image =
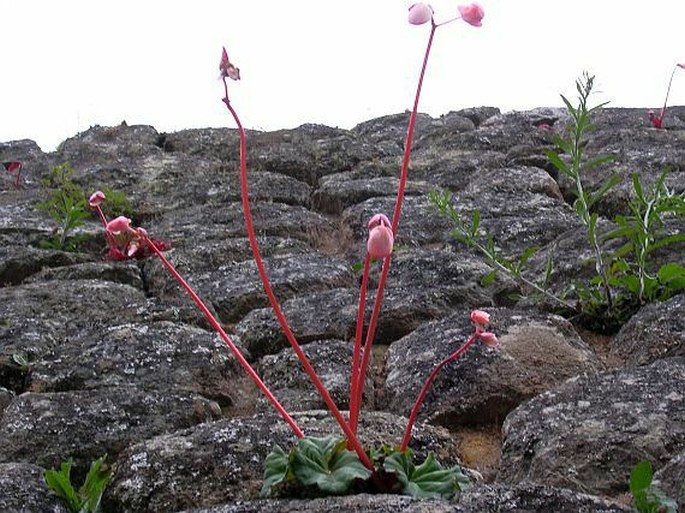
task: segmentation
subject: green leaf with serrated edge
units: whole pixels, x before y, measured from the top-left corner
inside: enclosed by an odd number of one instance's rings
[[[355,479],[367,479],[372,473],[363,465],[355,453],[347,449],[347,442],[343,440],[337,441],[332,437],[319,438],[311,437],[306,437],[298,440],[298,445],[292,456],[292,472],[296,479],[304,485],[309,486],[316,485],[321,491],[332,494],[342,494],[349,491]]]
[[[289,459],[288,454],[283,451],[277,444],[266,458],[265,463],[264,482],[260,494],[263,498],[269,496],[273,487],[285,481],[288,475],[289,469]]]
[[[456,467],[452,469],[443,469],[430,452],[423,464],[416,466],[412,463],[413,453],[409,450],[402,453],[397,452],[385,459],[384,466],[385,470],[396,474],[403,493],[418,497],[441,497],[448,498],[460,489],[460,484],[464,482],[464,476]]]
[[[633,173],[632,175],[633,187],[636,194],[637,198],[641,203],[645,203],[644,194],[639,175],[637,173]]]
[[[520,270],[538,250],[540,248],[537,246],[531,246],[524,250],[524,251],[519,259],[518,269]]]
[[[685,288],[685,267],[682,266],[676,263],[667,263],[660,267],[657,273],[659,282],[668,286],[668,287],[676,289]]]
[[[587,170],[587,169],[591,169],[613,161],[615,160],[615,156],[612,154],[606,154],[608,155],[603,155],[590,159],[583,163],[583,168]],[[619,177],[620,182],[620,175],[614,175],[614,177]]]
[[[665,237],[653,243],[649,247],[646,252],[649,253],[655,250],[670,244],[681,242],[685,242],[685,233],[680,233],[671,236]]]
[[[493,283],[496,279],[497,275],[497,270],[492,270],[494,271],[491,271],[481,278],[480,282],[482,286],[488,286]]]
[[[77,513],[81,507],[81,501],[78,496],[71,483],[71,478],[70,474],[73,461],[69,460],[61,464],[60,470],[45,470],[43,474],[44,479],[49,488],[58,496],[67,501],[70,510]]]
[[[104,455],[92,463],[83,485],[79,490],[79,495],[85,502],[83,506],[86,512],[94,512],[99,511],[101,499],[106,487],[112,476],[112,467],[105,465],[106,455]]]

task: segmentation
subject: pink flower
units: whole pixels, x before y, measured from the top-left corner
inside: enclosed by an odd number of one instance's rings
[[[221,77],[227,77],[233,80],[240,80],[240,70],[234,65],[230,62],[225,46],[222,50],[222,55],[221,59],[220,64]]]
[[[370,256],[377,259],[384,258],[390,255],[392,251],[394,242],[394,238],[390,222],[385,214],[375,214],[368,223],[369,235],[367,243],[367,250]]]
[[[124,216],[120,216],[110,221],[107,225],[106,230],[114,235],[118,235],[122,233],[125,233],[132,229],[130,227],[131,220]]]
[[[499,348],[499,343],[497,338],[495,334],[490,332],[481,332],[478,336],[483,344],[487,347],[495,349]]]
[[[433,10],[431,6],[423,3],[416,3],[409,7],[408,20],[410,24],[416,25],[420,25],[425,23],[431,20],[433,16]]]
[[[656,115],[653,110],[648,111],[649,120],[653,127],[658,129],[662,128],[662,120],[661,116]]]
[[[458,6],[458,10],[463,20],[468,23],[474,26],[478,27],[482,26],[482,20],[484,16],[484,11],[481,5],[475,2],[465,6]]]
[[[91,195],[89,199],[89,206],[94,208],[100,205],[106,198],[105,194],[101,191],[98,190]]]
[[[480,310],[473,310],[470,316],[471,320],[475,323],[478,329],[483,330],[490,320],[490,316],[487,312]]]

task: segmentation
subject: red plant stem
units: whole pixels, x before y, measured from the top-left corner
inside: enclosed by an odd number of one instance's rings
[[[238,360],[242,366],[258,387],[290,426],[293,430],[298,438],[303,438],[304,434],[292,417],[288,413],[257,374],[247,361],[229,336],[225,332],[219,323],[203,302],[192,288],[165,257],[159,249],[148,236],[141,235],[145,242],[159,258],[167,270],[186,291],[190,296],[209,322]]]
[[[360,294],[356,327],[351,376],[349,408],[350,415],[349,422],[351,430],[356,434],[357,432],[359,408],[357,404],[358,397],[357,388],[359,386],[358,377],[360,366],[361,344],[363,333],[364,320],[366,297],[368,287],[371,257],[369,253],[367,252],[364,264]]]
[[[662,124],[666,111],[668,98],[669,96],[673,78],[678,68],[677,64],[673,70],[670,78],[663,106],[659,117]]]
[[[399,223],[411,156],[411,151],[419,103],[420,95],[435,32],[437,26],[432,20],[430,34],[427,45],[417,87],[413,108],[410,117],[405,142],[404,154],[402,163],[396,203],[393,215],[392,224],[393,235],[396,236]],[[383,297],[383,293],[390,267],[392,254],[384,259],[366,339],[361,366],[357,378],[355,405],[355,418],[358,416],[365,377],[370,359],[373,340]],[[350,410],[351,419],[353,414]]]
[[[317,375],[296,339],[281,309],[268,278],[259,249],[254,230],[248,195],[246,151],[246,139],[244,129],[238,117],[229,100],[226,81],[224,76],[225,96],[223,100],[238,127],[240,139],[240,167],[242,204],[247,233],[253,254],[264,289],[270,304],[285,335],[307,374],[345,434],[349,445],[354,449],[361,461],[368,469],[373,470],[374,466],[357,437],[350,427],[325,387]]]
[[[100,206],[98,205],[93,207],[96,211],[105,229],[105,237],[107,242],[110,249],[116,248],[116,244],[113,238],[111,233],[107,230],[107,226],[108,222]]]
[[[429,389],[440,370],[448,363],[456,359],[468,349],[477,338],[480,332],[477,329],[472,336],[457,350],[435,367],[424,384],[411,411],[408,423],[400,447],[400,452],[404,452],[407,448],[411,437],[411,433],[422,404]]]

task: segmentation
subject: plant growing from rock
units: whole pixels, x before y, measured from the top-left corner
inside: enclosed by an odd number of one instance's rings
[[[42,187],[49,197],[44,201],[39,203],[37,207],[47,213],[58,225],[53,238],[41,242],[40,246],[46,249],[53,249],[75,251],[79,243],[83,242],[87,236],[83,235],[71,236],[74,230],[84,224],[84,220],[90,216],[85,195],[80,187],[73,182],[74,172],[73,168],[67,164],[62,164],[52,168],[49,176],[42,180]]]
[[[658,115],[651,110],[648,112],[649,120],[654,128],[660,129],[663,128],[663,122],[666,114],[668,98],[670,93],[672,82],[676,71],[680,68],[685,70],[685,63],[680,63],[675,65],[670,77],[664,101],[663,107]]]
[[[662,217],[668,215],[685,216],[685,193],[676,194],[669,190],[665,183],[669,171],[664,171],[655,183],[645,191],[638,174],[633,174],[632,178],[635,197],[628,203],[632,214],[624,216],[616,216],[615,221],[619,227],[604,235],[604,240],[617,239],[626,239],[625,243],[613,256],[613,261],[610,267],[610,285],[624,289],[641,304],[668,299],[685,288],[685,268],[679,262],[668,262],[652,272],[649,257],[652,252],[670,244],[685,242],[685,234],[680,232],[674,234],[664,233],[664,222]]]
[[[312,493],[348,493],[356,489],[397,492],[425,496],[449,496],[465,487],[465,478],[459,468],[443,469],[431,453],[421,465],[414,465],[408,444],[419,408],[431,383],[441,368],[458,357],[478,339],[490,347],[497,344],[495,335],[484,330],[489,316],[483,312],[474,312],[472,319],[476,325],[474,335],[459,349],[436,367],[419,395],[400,446],[366,450],[360,442],[357,431],[365,378],[369,364],[373,341],[391,261],[394,241],[398,229],[407,178],[422,83],[436,29],[460,18],[474,26],[481,26],[483,11],[479,4],[458,7],[459,16],[440,23],[435,22],[432,7],[418,2],[410,7],[408,19],[411,24],[418,25],[430,22],[431,28],[408,126],[397,197],[392,221],[384,214],[375,214],[368,224],[367,254],[364,262],[350,383],[349,418],[340,411],[301,348],[286,319],[270,283],[255,234],[249,200],[247,169],[247,148],[245,130],[230,100],[227,79],[240,80],[240,70],[230,60],[224,48],[219,66],[224,86],[224,103],[237,126],[239,135],[241,196],[245,225],[253,255],[267,298],[290,345],[345,436],[342,440],[334,437],[316,438],[306,437],[294,420],[250,366],[234,343],[198,296],[164,256],[161,247],[141,228],[132,228],[130,219],[121,216],[108,222],[100,207],[106,196],[99,190],[91,196],[90,205],[96,209],[105,227],[110,253],[118,259],[131,258],[138,253],[147,251],[155,253],[165,267],[187,292],[253,380],[300,440],[288,454],[277,446],[267,459],[263,492],[267,494],[290,489]],[[371,316],[364,338],[364,314],[371,259],[382,261],[381,273]]]
[[[73,464],[72,460],[62,463],[59,470],[45,470],[43,476],[46,483],[53,493],[65,500],[71,513],[98,513],[100,509],[101,498],[113,474],[113,468],[105,463],[106,455],[101,457],[92,463],[82,486],[76,491],[71,481],[71,469]]]
[[[651,464],[647,459],[638,463],[631,472],[629,484],[630,491],[633,497],[633,504],[639,513],[675,513],[679,510],[676,502],[667,496],[659,486],[657,482],[653,480]]]

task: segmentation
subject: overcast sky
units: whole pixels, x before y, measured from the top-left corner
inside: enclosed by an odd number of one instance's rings
[[[220,100],[223,94],[218,67],[222,45],[226,46],[232,61],[241,69],[242,81],[231,84],[231,99],[246,127],[267,130],[290,128],[311,122],[347,128],[367,119],[410,109],[430,27],[408,25],[406,18],[409,2],[401,0],[198,0],[181,2],[173,0],[0,0],[1,37],[0,42],[0,142],[29,137],[49,152],[61,141],[94,125],[151,124],[160,132],[199,127],[233,126]],[[438,29],[419,110],[435,116],[466,107],[489,105],[508,111],[560,105],[559,93],[574,95],[574,80],[585,70],[595,74],[599,100],[609,100],[612,106],[661,107],[673,65],[685,61],[685,0],[482,0],[485,16],[481,29],[460,21]],[[675,75],[669,103],[685,105],[685,69]],[[454,16],[459,2],[433,0],[437,21]]]

